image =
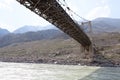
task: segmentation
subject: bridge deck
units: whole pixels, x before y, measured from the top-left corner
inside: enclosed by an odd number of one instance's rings
[[[60,5],[56,0],[16,0],[20,3],[28,8],[32,11],[34,12],[48,21],[57,27],[70,36],[77,41],[84,47],[88,49],[88,48],[91,44],[91,42],[89,38],[83,31],[78,24],[74,22],[71,18]]]

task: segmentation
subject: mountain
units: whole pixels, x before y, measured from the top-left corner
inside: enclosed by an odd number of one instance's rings
[[[51,30],[46,30],[34,32],[28,32],[21,34],[13,34],[15,33],[9,34],[7,35],[2,37],[1,39],[0,37],[0,44],[1,42],[0,47],[3,47],[11,44],[14,43],[27,42],[41,40],[45,40],[58,39],[62,39],[60,38],[65,39],[70,38],[66,35],[64,35],[66,34],[60,31],[61,30],[49,29]]]
[[[58,39],[62,38],[65,39],[70,38],[67,35],[53,26],[51,25],[43,27],[38,26],[40,27],[35,26],[37,27],[33,26],[25,26],[20,28],[15,31],[14,32],[14,33],[6,35],[0,38],[0,47],[3,47],[11,44],[14,43],[27,42],[39,40],[45,40]],[[120,19],[103,18],[102,18],[98,18],[92,21],[92,26],[94,33],[115,32],[120,32]],[[4,29],[0,29],[0,31],[2,34],[3,36],[3,32],[5,34],[9,33],[8,31]],[[22,33],[20,34],[15,34],[17,33]],[[52,29],[49,29],[50,28]],[[45,30],[46,29],[48,30]]]
[[[120,32],[120,19],[105,18],[98,18],[93,20],[92,19],[92,24],[93,32],[97,33],[106,32]],[[31,31],[36,32],[37,31],[51,29],[58,29],[52,25],[47,25],[49,26],[24,26],[20,28],[19,28],[12,33],[23,33]]]
[[[13,33],[25,33],[30,31],[35,32],[42,30],[52,29],[56,28],[52,25],[47,25],[49,26],[24,26],[15,30]]]
[[[38,31],[38,28],[33,26],[24,26],[14,31],[13,33],[24,33],[30,31]]]
[[[120,32],[120,19],[104,18],[98,18],[92,21],[92,25],[93,31],[97,33],[102,32]]]
[[[7,29],[4,29],[0,28],[0,37],[10,33]]]

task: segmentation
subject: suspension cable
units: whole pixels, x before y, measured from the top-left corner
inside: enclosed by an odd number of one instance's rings
[[[38,5],[41,0],[38,0],[34,7],[34,8]]]
[[[85,21],[86,21],[88,22],[89,21],[84,18],[80,16],[75,12],[71,9],[70,8],[67,3],[66,0],[63,0],[65,4],[68,11],[70,11],[77,16]]]
[[[88,20],[78,15],[76,12],[75,12],[71,9],[70,8],[65,0],[62,0],[63,2],[60,1],[60,0],[57,0],[60,3],[60,5],[62,5],[63,7],[65,7],[65,11],[68,11],[68,13],[75,22],[75,23],[77,23],[77,24],[84,26],[85,24],[88,24],[90,27],[91,28],[91,21]],[[80,19],[84,20],[85,22],[81,22],[81,24],[80,23],[78,23],[78,21],[75,20],[74,16],[73,16],[73,14],[80,18]],[[91,32],[91,29],[90,29]],[[64,3],[63,2],[64,2]]]

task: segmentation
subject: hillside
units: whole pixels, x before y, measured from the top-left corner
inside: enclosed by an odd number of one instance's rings
[[[63,39],[61,38],[65,39],[70,38],[62,32],[58,30],[50,29],[51,30],[46,30],[35,32],[29,32],[21,34],[14,34],[12,33],[7,35],[0,38],[0,44],[1,42],[0,47],[2,47],[7,46],[14,43],[27,42],[41,40],[45,40],[58,39],[56,38]]]
[[[16,43],[10,45],[2,48],[0,48],[0,59],[1,61],[24,62],[29,62],[42,63],[46,63],[63,64],[86,65],[103,66],[120,66],[120,34],[118,33],[106,33],[99,35],[95,35],[93,36],[93,40],[96,45],[97,52],[94,55],[94,61],[92,62],[87,63],[84,54],[86,54],[81,52],[79,43],[78,43],[72,39],[67,39],[61,38],[63,39],[57,38],[59,39],[44,40],[40,40],[28,42]],[[107,36],[110,35],[112,36]]]
[[[5,35],[10,33],[8,30],[0,28],[0,37],[4,36]]]
[[[104,18],[98,18],[94,20],[93,19],[92,24],[93,32],[97,33],[108,32],[120,32],[120,19]]]
[[[85,58],[85,53],[82,53],[80,49],[80,44],[75,41],[72,39],[67,35],[61,31],[57,29],[52,29],[34,32],[35,31],[29,31],[25,33],[14,33],[8,34],[2,37],[0,37],[0,61],[4,61],[21,62],[26,62],[45,63],[66,64],[88,65],[103,66],[120,66],[120,29],[119,25],[120,25],[119,19],[100,18],[99,18],[92,21],[92,25],[94,33],[93,35],[89,35],[91,36],[96,49],[95,51],[94,58],[93,56],[94,61],[92,62],[88,62],[88,59]]]

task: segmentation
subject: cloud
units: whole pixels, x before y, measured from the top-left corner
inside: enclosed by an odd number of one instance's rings
[[[16,1],[14,0],[1,0],[0,3],[0,9],[3,9],[12,10],[12,6],[11,8],[12,4]]]
[[[96,5],[98,6],[96,7],[89,12],[86,17],[86,18],[90,20],[100,17],[109,17],[111,12],[111,10],[108,4],[108,0],[100,0],[102,1],[98,3],[100,4]]]
[[[15,2],[15,0],[4,0],[5,3],[9,5]]]
[[[99,17],[109,17],[109,16],[111,12],[109,6],[105,5],[107,6],[100,7],[97,7],[92,10],[87,14],[86,18],[91,20]]]

